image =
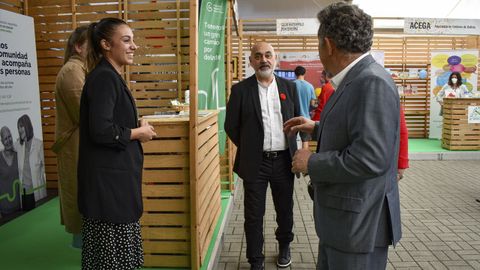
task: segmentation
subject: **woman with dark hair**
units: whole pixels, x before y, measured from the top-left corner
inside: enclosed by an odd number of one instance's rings
[[[467,88],[463,83],[461,75],[459,72],[452,72],[449,77],[448,81],[438,93],[436,96],[436,100],[440,103],[441,106],[443,106],[443,98],[463,98],[470,97],[470,94]]]
[[[137,47],[134,42],[132,30],[122,19],[106,18],[88,26],[88,51],[87,60],[89,72],[83,89],[80,105],[80,134],[78,176],[78,200],[80,212],[83,216],[83,224],[82,269],[137,269],[143,265],[143,251],[139,220],[143,211],[141,185],[143,154],[141,143],[151,140],[156,134],[152,126],[143,121],[138,125],[137,113],[134,99],[122,76],[125,65],[133,65],[133,56]]]
[[[34,137],[33,127],[29,116],[25,114],[19,118],[17,123],[19,138],[15,145],[18,156],[18,163],[19,175],[23,190],[22,195],[22,209],[27,211],[33,209],[36,201],[46,196],[47,195],[46,190],[44,164],[44,159],[43,142],[39,139]]]
[[[0,217],[5,216],[20,210],[20,191],[17,155],[14,149],[12,136],[10,130],[7,126],[3,126],[0,130],[0,136],[1,142],[4,148],[0,153]]]
[[[77,171],[78,155],[79,133],[78,129],[79,123],[80,98],[86,75],[86,67],[85,63],[87,52],[87,34],[88,26],[82,26],[75,29],[70,36],[66,45],[65,52],[64,64],[57,75],[55,90],[56,109],[55,142],[51,149],[57,154],[57,163],[61,220],[61,224],[65,226],[65,230],[73,235],[72,247],[81,248],[81,232],[82,220],[78,209],[77,196]]]

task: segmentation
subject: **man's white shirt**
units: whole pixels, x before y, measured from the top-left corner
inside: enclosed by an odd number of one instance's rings
[[[283,131],[283,118],[281,112],[281,106],[278,88],[275,78],[268,87],[265,87],[258,82],[258,86],[262,117],[264,132],[263,151],[279,151],[287,149],[287,145],[285,135]]]

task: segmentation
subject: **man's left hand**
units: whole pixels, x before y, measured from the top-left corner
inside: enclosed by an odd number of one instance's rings
[[[298,150],[297,150],[292,160],[292,172],[297,173],[304,173],[304,174],[308,173],[308,161],[310,157],[313,153],[306,149],[300,149]]]
[[[403,180],[405,169],[398,169],[397,176],[397,181],[400,181],[402,178]]]

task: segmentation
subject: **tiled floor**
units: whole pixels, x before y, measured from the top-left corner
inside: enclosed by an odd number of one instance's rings
[[[396,249],[390,248],[388,269],[480,269],[480,204],[474,200],[480,197],[480,161],[411,161],[405,177],[400,183],[403,231],[403,237]],[[315,269],[318,239],[315,233],[311,202],[306,190],[307,179],[302,178],[296,183],[294,196],[295,238],[292,244],[292,264],[290,269]],[[249,269],[245,254],[245,242],[243,226],[243,189],[238,188],[232,213],[224,237],[224,244],[217,269]],[[264,224],[266,269],[277,269],[275,263],[277,251],[277,244],[274,234],[276,226],[272,200],[268,191],[267,208]]]

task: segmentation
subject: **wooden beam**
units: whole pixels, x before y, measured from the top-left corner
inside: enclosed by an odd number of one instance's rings
[[[190,11],[189,22],[189,30],[190,38],[189,43],[190,71],[189,75],[190,81],[190,112],[189,116],[190,146],[190,204],[191,248],[191,269],[196,270],[200,269],[200,256],[199,231],[199,219],[197,216],[199,210],[197,193],[198,165],[198,133],[197,129],[198,123],[198,104],[197,104],[198,88],[197,82],[198,70],[198,7],[199,9],[198,0],[190,0],[189,11]]]
[[[226,88],[226,97],[229,97],[232,85],[233,78],[232,73],[232,53],[233,55],[232,46],[232,20],[235,21],[233,17],[235,15],[233,11],[233,5],[234,0],[227,1],[227,8],[228,14],[227,12],[226,37],[226,57],[227,57],[226,61],[227,65],[226,74],[227,81]],[[228,174],[229,190],[232,191],[234,190],[233,167],[233,157],[232,152],[233,148],[232,143],[229,138],[227,140],[227,147],[226,147],[228,163]],[[237,30],[238,31],[237,27],[235,27]]]
[[[182,72],[181,67],[182,69],[182,64],[181,57],[182,59],[181,50],[181,46],[182,42],[181,37],[181,24],[180,15],[181,17],[180,10],[180,0],[176,0],[176,14],[177,18],[176,23],[176,28],[177,34],[176,41],[176,45],[177,67],[177,96],[179,101],[181,102],[183,94],[182,89]]]

